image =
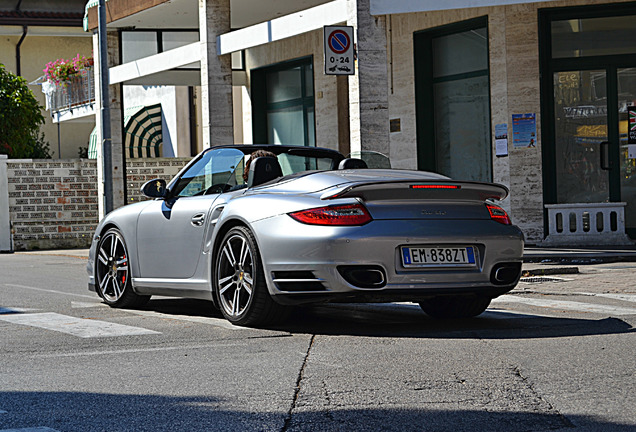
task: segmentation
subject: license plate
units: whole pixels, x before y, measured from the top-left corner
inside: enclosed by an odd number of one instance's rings
[[[410,246],[406,247],[401,247],[402,263],[404,267],[421,267],[454,266],[475,266],[476,261],[474,248],[472,246],[464,247],[447,247]]]

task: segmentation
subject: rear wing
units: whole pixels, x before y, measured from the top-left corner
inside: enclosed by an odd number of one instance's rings
[[[509,190],[503,185],[491,183],[430,179],[432,180],[412,181],[399,180],[395,181],[363,182],[340,185],[326,190],[321,196],[321,200],[355,197],[367,201],[398,200],[408,200],[471,201],[502,200],[508,196]]]

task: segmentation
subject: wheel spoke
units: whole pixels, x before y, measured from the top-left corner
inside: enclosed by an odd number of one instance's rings
[[[231,247],[228,241],[223,248],[223,252],[226,256],[231,266],[235,266],[236,262],[236,258],[235,260]]]
[[[230,282],[226,285],[223,287],[221,287],[222,283],[223,282],[219,281],[219,286],[220,288],[219,293],[222,295],[232,286],[234,285],[234,282],[230,280]],[[229,277],[229,279],[232,279],[232,277]],[[227,278],[224,280],[227,281]]]
[[[233,278],[233,275],[229,275],[231,276],[228,276],[218,280],[219,287],[220,286],[224,284],[224,283]]]
[[[105,293],[105,288],[108,283],[108,281],[110,277],[107,273],[103,278],[100,283],[100,291],[103,293]]]
[[[242,266],[246,265],[245,264],[246,259],[249,252],[249,248],[247,247],[247,243],[244,238],[240,240],[242,240],[240,256],[239,260],[239,264]]]
[[[112,235],[111,238],[111,257],[115,257],[116,255],[117,237],[118,236]]]
[[[249,296],[253,295],[252,294],[252,289],[251,285],[247,284],[244,280],[242,287],[243,285],[243,287]]]
[[[99,250],[98,260],[104,265],[107,265],[108,263],[108,257],[105,250],[103,248]]]
[[[115,278],[113,278],[113,286],[115,298],[119,299],[121,297],[122,293],[122,288],[119,283],[119,281]]]
[[[236,317],[239,313],[239,304],[240,294],[240,290],[237,288],[234,292],[232,308],[232,315]]]
[[[244,277],[243,286],[250,297],[252,294],[252,290],[253,282],[251,276],[250,276],[247,274],[245,274]]]

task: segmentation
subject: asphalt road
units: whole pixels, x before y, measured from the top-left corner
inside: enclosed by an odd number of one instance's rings
[[[0,432],[109,431],[511,431],[636,431],[636,263],[579,266],[579,274],[549,276],[554,279],[528,279],[510,294],[495,300],[487,312],[475,319],[446,322],[429,319],[414,305],[327,305],[298,309],[287,323],[271,329],[247,329],[230,326],[207,302],[179,299],[154,298],[141,310],[115,310],[104,305],[86,287],[85,260],[79,257],[20,253],[0,256]]]

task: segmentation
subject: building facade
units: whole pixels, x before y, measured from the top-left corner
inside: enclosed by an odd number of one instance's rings
[[[189,113],[190,133],[176,137],[172,147],[193,153],[208,146],[238,142],[278,143],[329,147],[345,152],[374,149],[389,156],[394,167],[435,171],[460,180],[493,181],[506,185],[511,191],[504,204],[531,244],[576,245],[632,245],[636,234],[636,141],[629,143],[629,115],[636,103],[636,1],[564,0],[522,2],[513,0],[430,1],[342,0],[263,1],[256,4],[247,0],[145,0],[134,3],[121,0],[108,0],[108,17],[111,102],[121,110],[122,86],[176,85],[184,88],[180,111]],[[323,27],[329,25],[353,26],[356,57],[353,76],[326,75]],[[114,168],[121,171],[125,156],[120,114],[112,119],[113,142],[120,152]],[[97,31],[97,7],[88,8],[88,28]]]
[[[78,55],[88,57],[92,55],[92,44],[90,35],[83,31],[82,22],[85,0],[52,1],[32,0],[15,1],[1,0],[0,5],[0,63],[4,64],[7,70],[21,76],[29,83],[33,83],[31,89],[41,105],[46,106],[45,96],[41,90],[43,71],[47,63],[61,58],[70,59]],[[41,128],[48,143],[53,158],[77,158],[81,148],[86,148],[90,132],[94,126],[94,118],[69,122],[59,123],[47,113],[43,113],[46,122]]]

